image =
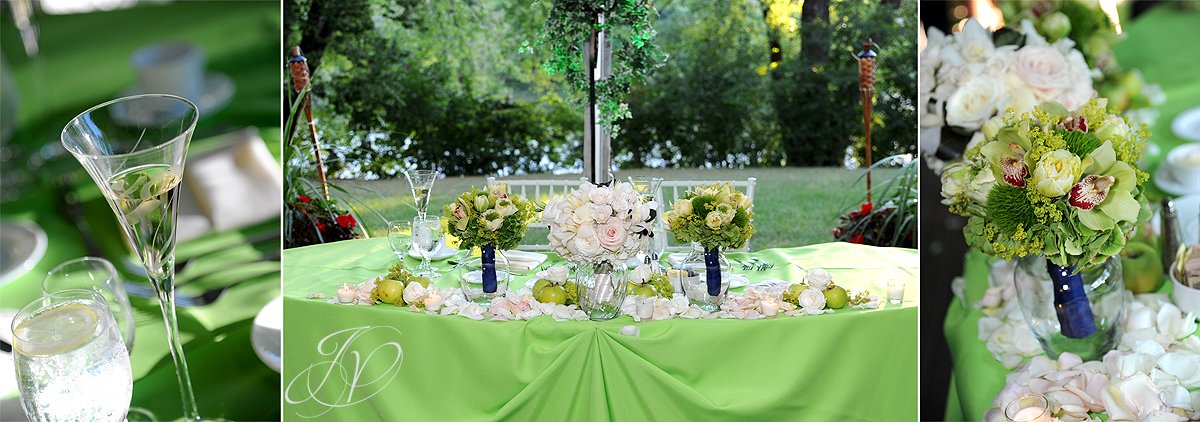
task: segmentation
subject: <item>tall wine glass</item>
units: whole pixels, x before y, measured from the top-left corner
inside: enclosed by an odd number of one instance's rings
[[[135,323],[131,305],[119,274],[111,262],[99,257],[84,257],[63,262],[48,272],[42,283],[43,294],[50,295],[56,292],[75,289],[92,290],[103,297],[111,312],[126,349],[131,352],[135,333]]]
[[[394,221],[388,223],[388,242],[393,252],[401,262],[403,261],[409,250],[411,243],[411,234],[412,232],[411,223],[406,221]]]
[[[404,172],[407,180],[408,179],[419,217],[423,218],[427,216],[427,210],[430,194],[438,174],[438,170],[413,170]]]
[[[13,353],[22,406],[30,421],[105,420],[124,420],[132,397],[132,377],[129,357],[105,300],[94,291],[81,289],[55,292],[34,301],[20,310],[12,323],[13,339]]]
[[[72,153],[99,186],[136,250],[158,296],[167,331],[167,338],[180,387],[184,418],[191,420],[200,420],[178,331],[174,297],[175,238],[178,196],[183,175],[186,151],[198,119],[198,110],[194,104],[181,97],[158,94],[148,94],[117,99],[96,106],[80,114],[68,123],[62,133],[62,142],[66,150]]]
[[[435,278],[439,275],[433,268],[431,264],[431,258],[439,246],[439,240],[443,239],[444,233],[441,224],[441,217],[418,217],[413,220],[412,227],[412,246],[416,252],[422,259],[422,263],[418,268],[416,274],[427,277],[431,279]]]

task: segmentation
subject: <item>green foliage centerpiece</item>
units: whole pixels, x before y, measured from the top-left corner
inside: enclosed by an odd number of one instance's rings
[[[521,196],[508,194],[508,184],[497,184],[482,190],[472,187],[470,191],[462,194],[452,203],[446,206],[445,215],[448,219],[448,232],[460,239],[462,248],[481,247],[481,271],[482,293],[486,295],[497,294],[498,284],[495,262],[495,248],[508,249],[515,248],[523,238],[529,221],[534,217],[535,211],[534,205]],[[469,298],[473,296],[467,287],[464,279],[464,292]]]
[[[683,289],[690,300],[704,308],[717,307],[727,288],[729,274],[723,274],[722,268],[730,268],[720,252],[722,248],[742,248],[755,232],[751,221],[754,213],[750,210],[752,203],[749,197],[735,190],[726,182],[696,188],[687,192],[684,197],[676,201],[664,217],[671,231],[678,241],[699,244],[704,250],[705,289],[700,291],[698,283],[683,282]]]
[[[964,234],[968,244],[982,252],[1008,260],[1029,255],[1043,255],[1053,285],[1054,303],[1062,335],[1070,339],[1087,338],[1098,330],[1081,273],[1101,267],[1122,250],[1135,227],[1150,217],[1141,186],[1149,177],[1133,164],[1141,157],[1147,131],[1143,125],[1136,128],[1106,109],[1107,100],[1093,99],[1074,112],[1056,103],[1042,103],[1029,113],[992,119],[983,125],[985,141],[967,151],[963,162],[950,165],[943,174],[943,195],[951,211],[969,218]]]

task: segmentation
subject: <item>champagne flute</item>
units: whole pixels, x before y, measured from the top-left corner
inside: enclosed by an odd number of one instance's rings
[[[430,194],[439,171],[433,170],[412,170],[405,172],[406,179],[409,183],[415,203],[419,217],[423,218],[427,216],[427,210]]]
[[[179,335],[174,298],[175,235],[177,211],[176,207],[183,175],[186,151],[199,116],[195,104],[181,97],[159,94],[149,94],[122,98],[101,104],[85,111],[70,121],[62,132],[62,144],[80,163],[100,188],[136,251],[157,294],[167,331],[167,338],[180,389],[184,417],[189,420],[200,420]]]
[[[436,250],[439,248],[439,241],[444,235],[440,217],[418,217],[413,220],[412,227],[412,244],[417,254],[422,258],[422,262],[417,271],[417,275],[425,276],[431,279],[435,278],[439,275],[433,268],[431,264],[431,258]]]
[[[126,349],[131,352],[134,340],[135,324],[130,303],[119,274],[111,262],[99,257],[83,257],[64,262],[49,271],[42,283],[43,295],[50,295],[56,292],[75,289],[91,290],[103,297],[111,312]]]
[[[132,377],[128,351],[124,346],[114,320],[104,299],[93,290],[76,289],[55,292],[36,300],[22,308],[12,322],[13,353],[22,406],[31,421],[99,420],[118,421],[126,417],[132,395]]]
[[[655,266],[656,271],[659,265],[658,262],[662,253],[666,248],[666,240],[665,236],[660,234],[657,226],[659,221],[657,214],[658,210],[657,207],[654,209],[655,217],[650,223],[651,230],[654,236],[650,241],[649,256],[644,252],[638,252],[637,257],[639,264],[645,262],[647,257]],[[646,176],[629,176],[628,179],[640,196],[643,203],[647,203],[656,200],[663,178]]]

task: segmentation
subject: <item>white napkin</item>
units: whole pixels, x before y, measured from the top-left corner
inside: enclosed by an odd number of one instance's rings
[[[499,252],[497,259],[499,268],[504,268],[515,271],[529,271],[541,265],[547,258],[547,255],[535,252],[512,250],[507,250]]]
[[[229,134],[231,144],[218,150],[192,160],[187,165],[184,179],[193,194],[197,207],[210,222],[212,230],[219,231],[239,228],[264,221],[278,218],[281,213],[282,183],[282,172],[278,163],[268,149],[255,128],[250,128]]]

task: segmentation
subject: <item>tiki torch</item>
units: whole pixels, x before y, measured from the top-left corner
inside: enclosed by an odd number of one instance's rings
[[[288,61],[294,90],[302,99],[314,150],[317,169],[325,201],[330,199],[327,180],[315,127],[311,101],[310,90],[306,89],[310,81],[310,76],[306,58],[302,55],[300,47],[296,46],[291,49],[291,57]]]
[[[870,169],[872,165],[871,126],[871,120],[873,105],[873,97],[875,77],[874,76],[877,53],[871,48],[876,45],[869,39],[863,46],[862,52],[855,54],[859,67],[860,90],[865,130],[865,152],[867,171],[866,177],[867,189],[867,203],[871,204],[871,189],[872,183]]]

